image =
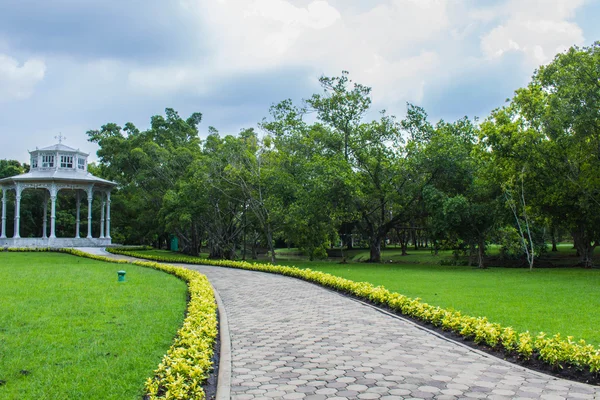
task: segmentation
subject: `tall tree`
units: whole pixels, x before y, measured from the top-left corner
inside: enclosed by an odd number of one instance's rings
[[[529,85],[517,91],[509,106],[494,112],[492,118],[494,126],[488,129],[486,139],[495,152],[513,160],[516,165],[525,163],[530,182],[533,187],[526,191],[532,195],[531,205],[550,216],[553,226],[559,222],[571,232],[583,266],[589,267],[593,266],[592,254],[600,239],[600,214],[596,211],[600,201],[600,179],[597,172],[600,167],[600,42],[584,48],[574,47],[564,53],[558,54],[552,62],[536,71]],[[513,171],[523,171],[520,166]]]
[[[341,77],[330,77],[322,76],[319,81],[324,90],[324,94],[314,94],[311,98],[304,100],[310,110],[317,113],[319,119],[324,123],[330,126],[338,133],[342,136],[343,151],[346,159],[350,157],[350,146],[354,136],[358,128],[362,122],[363,117],[369,109],[371,104],[371,100],[370,96],[371,88],[357,83],[353,83],[349,78],[349,71],[342,71]]]
[[[99,171],[102,176],[117,182],[120,190],[114,195],[115,207],[114,230],[116,235],[123,233],[123,238],[137,243],[165,242],[168,238],[165,221],[157,218],[161,213],[164,195],[176,186],[178,181],[199,153],[199,143],[197,125],[201,120],[201,113],[194,113],[184,121],[173,109],[166,108],[164,117],[159,115],[151,117],[150,129],[143,131],[138,130],[133,124],[127,123],[123,129],[114,123],[105,124],[98,130],[91,130],[87,132],[90,141],[98,143]]]
[[[355,185],[351,183],[352,173],[339,147],[340,136],[330,128],[319,123],[309,125],[302,121],[302,112],[287,100],[271,107],[271,119],[262,121],[261,127],[272,139],[273,149],[268,152],[272,165],[276,165],[269,180],[275,197],[279,198],[276,217],[286,238],[307,253],[312,258],[326,256],[326,250],[335,238],[341,222],[347,217]]]

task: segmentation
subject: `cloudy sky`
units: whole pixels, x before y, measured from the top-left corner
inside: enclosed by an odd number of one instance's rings
[[[573,45],[586,46],[600,39],[600,0],[169,0],[0,0],[0,158],[28,161],[28,150],[53,144],[59,132],[68,138],[64,143],[95,154],[97,148],[87,141],[86,131],[110,122],[132,122],[142,129],[148,126],[150,117],[172,107],[185,117],[198,110],[205,116],[200,128],[203,136],[212,125],[225,135],[254,125],[267,115],[269,106],[288,97],[298,101],[318,91],[318,76],[335,76],[348,69],[353,80],[372,87],[374,107],[403,117],[407,101],[423,106],[433,119],[453,120],[465,115],[484,117],[510,97],[515,89],[526,84],[537,66],[550,61],[555,54]]]

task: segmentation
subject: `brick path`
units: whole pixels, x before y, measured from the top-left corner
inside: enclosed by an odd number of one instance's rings
[[[347,399],[460,399],[469,398],[492,399],[600,399],[600,388],[556,378],[525,369],[444,339],[403,320],[383,313],[371,307],[312,284],[295,279],[272,274],[217,267],[185,265],[206,275],[219,294],[225,306],[229,325],[232,365],[231,398],[235,400],[268,399],[342,400]],[[100,250],[85,249],[92,253],[113,256]]]
[[[600,388],[559,379],[526,370],[446,340],[402,320],[385,314],[366,305],[306,282],[277,275],[225,268],[188,265],[207,276],[222,298],[228,316],[232,351],[231,398],[236,400],[265,399],[380,399],[385,400],[414,398],[435,399],[483,398],[488,399],[600,399]]]

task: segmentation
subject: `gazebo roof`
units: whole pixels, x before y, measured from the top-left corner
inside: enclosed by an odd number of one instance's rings
[[[112,187],[117,186],[117,183],[97,177],[86,171],[51,169],[53,170],[33,170],[27,173],[2,179],[0,179],[0,184],[13,183],[20,182],[24,183],[35,182],[63,182],[68,183],[95,184],[99,186],[108,186]]]
[[[111,188],[118,185],[114,182],[97,177],[87,171],[87,159],[89,154],[60,143],[30,151],[31,157],[31,167],[29,172],[24,174],[0,179],[0,186],[23,184],[31,184],[35,187],[42,187],[47,184],[56,183],[70,185],[91,185],[104,188]],[[62,141],[62,136],[58,138]]]
[[[81,150],[72,148],[61,143],[57,144],[38,149],[39,148],[37,148],[29,153],[33,153],[39,151],[55,151],[71,153],[76,153],[82,155],[88,156],[90,154],[82,152]]]

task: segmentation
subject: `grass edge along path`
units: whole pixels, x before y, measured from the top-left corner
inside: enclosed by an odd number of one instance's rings
[[[542,332],[534,337],[529,331],[518,332],[511,327],[504,327],[497,323],[490,322],[486,317],[475,317],[464,315],[457,311],[446,310],[397,293],[393,293],[381,286],[375,286],[367,282],[356,282],[319,271],[294,267],[238,261],[201,259],[194,260],[189,257],[147,255],[135,251],[107,248],[108,252],[158,261],[219,266],[274,273],[297,278],[321,285],[375,304],[389,308],[404,315],[432,325],[446,331],[451,331],[466,339],[504,353],[507,356],[526,361],[533,359],[540,360],[555,371],[567,367],[598,376],[600,372],[600,350],[582,340],[575,343],[570,337],[564,338],[558,333],[550,338]]]
[[[186,314],[182,327],[178,330],[172,345],[155,371],[153,377],[147,379],[145,386],[146,394],[144,398],[148,400],[163,399],[205,399],[203,385],[212,369],[212,361],[214,345],[217,335],[217,309],[212,288],[207,278],[199,272],[180,267],[167,265],[156,262],[119,260],[103,256],[95,255],[71,248],[58,249],[42,248],[37,249],[19,248],[12,248],[7,251],[21,252],[44,251],[54,251],[111,263],[130,264],[156,269],[178,277],[187,283],[189,300],[186,310]]]

